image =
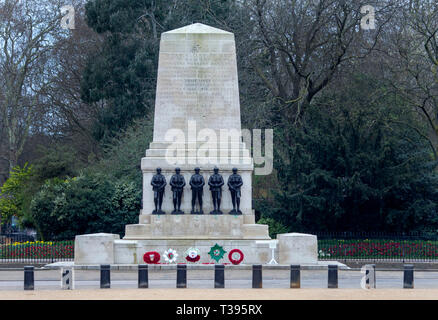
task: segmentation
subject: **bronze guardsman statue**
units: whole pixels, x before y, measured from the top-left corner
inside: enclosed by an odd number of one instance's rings
[[[203,214],[202,206],[203,188],[205,184],[205,182],[204,177],[198,172],[200,172],[200,168],[196,168],[194,169],[195,173],[192,176],[189,183],[191,187],[192,193],[192,207],[191,214]],[[199,204],[199,211],[195,211],[196,200],[198,200]]]
[[[215,209],[209,213],[212,214],[223,214],[220,210],[221,199],[222,191],[222,186],[224,185],[224,181],[222,176],[218,173],[220,171],[219,170],[216,166],[214,169],[214,173],[209,179],[208,183],[211,191],[214,208]]]
[[[232,170],[233,174],[229,176],[227,184],[231,193],[231,196],[233,208],[229,213],[235,215],[241,215],[242,213],[240,210],[241,187],[243,185],[243,181],[241,177],[237,172],[237,168],[233,168]]]
[[[166,184],[167,184],[165,177],[161,173],[161,168],[157,168],[156,170],[157,174],[154,175],[151,181],[151,184],[153,188],[154,194],[154,198],[155,210],[151,213],[154,214],[164,214],[166,213],[161,210],[162,206],[163,198]]]
[[[174,211],[173,210],[171,214],[184,214],[184,212],[180,210],[181,206],[181,202],[183,193],[183,189],[186,184],[185,180],[183,175],[180,174],[180,168],[176,168],[175,171],[176,172],[171,178],[170,183],[171,189],[173,193],[173,197]]]

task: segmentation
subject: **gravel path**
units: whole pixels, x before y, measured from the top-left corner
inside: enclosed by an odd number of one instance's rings
[[[438,300],[438,289],[378,289],[374,290],[352,289],[89,289],[87,290],[75,290],[67,291],[55,290],[25,291],[0,291],[0,300],[111,300],[199,300],[299,300],[415,300],[419,299],[424,300]]]

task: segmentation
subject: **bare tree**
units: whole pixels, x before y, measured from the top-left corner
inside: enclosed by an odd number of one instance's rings
[[[427,0],[411,0],[402,2],[403,6],[401,7],[387,43],[386,58],[386,68],[391,71],[387,77],[392,84],[396,92],[404,98],[410,108],[417,110],[429,129],[429,135],[423,134],[424,138],[428,139],[433,150],[435,158],[438,158],[438,65],[438,9],[435,1]],[[422,128],[415,128],[420,134]]]
[[[83,4],[84,0],[77,0],[73,4],[75,11],[75,29],[70,30],[68,37],[58,42],[56,47],[51,51],[51,58],[56,66],[57,71],[53,74],[50,82],[41,92],[50,104],[50,113],[46,113],[42,121],[45,125],[47,131],[59,137],[67,139],[76,150],[83,154],[85,159],[90,152],[96,152],[97,145],[95,140],[92,135],[92,126],[99,113],[99,108],[97,104],[87,104],[81,100],[81,85],[82,73],[88,61],[89,57],[95,55],[98,51],[103,42],[103,37],[88,27],[85,21],[85,10]]]
[[[254,70],[258,74],[280,106],[276,113],[289,122],[295,123],[299,121],[305,107],[321,90],[327,86],[342,67],[348,63],[352,64],[357,59],[365,58],[376,47],[383,28],[391,18],[394,7],[394,1],[358,1],[318,0],[249,0],[246,5],[251,12],[254,23],[254,29],[250,31],[248,38],[252,44],[252,52],[248,57]],[[364,16],[360,9],[366,5],[374,5],[377,22],[376,30],[362,30],[360,24]]]
[[[61,14],[60,9],[60,1],[56,0],[43,1],[39,0],[5,0],[0,3],[0,107],[0,113],[6,138],[7,151],[6,155],[2,155],[2,159],[7,161],[10,169],[15,166],[33,127],[36,118],[45,112],[46,101],[41,94],[42,90],[50,83],[51,75],[56,71],[50,58],[50,54],[58,41],[67,35],[67,31],[62,29],[60,23]]]

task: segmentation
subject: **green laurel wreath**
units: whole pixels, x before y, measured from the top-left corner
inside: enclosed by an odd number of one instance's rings
[[[211,259],[215,260],[217,262],[224,257],[224,255],[227,251],[224,250],[222,246],[220,246],[216,243],[210,250],[208,253],[210,255]]]

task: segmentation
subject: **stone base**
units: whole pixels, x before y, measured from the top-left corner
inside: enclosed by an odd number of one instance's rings
[[[75,260],[75,264],[113,264],[115,260],[114,255],[115,250],[114,245],[115,241],[120,239],[120,236],[115,234],[99,233],[93,234],[79,235],[75,237],[75,245],[74,250]]]
[[[281,234],[277,235],[280,264],[306,264],[313,263],[317,260],[318,254],[318,250],[317,237],[316,235],[296,233],[289,233],[285,234]]]
[[[208,254],[211,248],[216,244],[222,246],[226,252],[223,258],[218,263],[231,263],[227,254],[233,249],[240,249],[244,255],[243,264],[268,264],[272,258],[272,250],[271,246],[275,246],[274,253],[274,259],[281,264],[296,264],[317,265],[317,248],[314,244],[317,236],[298,234],[279,234],[279,240],[233,239],[155,239],[119,240],[118,235],[104,234],[96,234],[76,236],[75,245],[75,265],[118,264],[144,264],[143,255],[149,251],[157,251],[161,255],[170,248],[176,250],[179,256],[175,263],[185,263],[192,264],[185,259],[187,249],[193,247],[199,249],[201,258],[196,264],[209,263],[217,263]],[[165,263],[164,258],[161,257],[160,263]]]
[[[192,248],[199,248],[201,258],[196,264],[209,263],[216,263],[216,261],[212,259],[208,253],[215,244],[222,246],[226,252],[223,258],[218,263],[231,263],[228,257],[228,253],[233,249],[240,249],[244,254],[244,260],[242,263],[250,264],[261,263],[266,263],[270,261],[271,257],[271,252],[268,245],[262,244],[258,244],[256,240],[240,240],[219,239],[215,240],[130,240],[128,245],[126,240],[118,240],[114,242],[115,258],[115,264],[144,264],[143,255],[149,251],[157,251],[161,256],[160,263],[165,263],[163,253],[170,248],[176,250],[178,257],[176,263],[190,263],[185,259],[187,249]]]

